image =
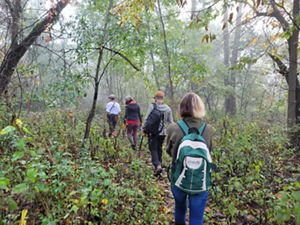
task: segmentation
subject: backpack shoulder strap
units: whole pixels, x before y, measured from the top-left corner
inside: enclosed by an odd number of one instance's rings
[[[153,107],[153,110],[156,110],[157,108],[157,107],[156,103],[152,103]]]
[[[206,127],[206,123],[205,122],[201,123],[201,124],[198,130],[200,135],[202,136],[204,131]]]
[[[109,111],[110,114],[112,109],[113,109],[116,102],[114,102],[111,107]]]
[[[181,129],[183,131],[184,135],[187,135],[189,131],[189,127],[188,126],[184,120],[179,120],[177,123],[178,125]]]

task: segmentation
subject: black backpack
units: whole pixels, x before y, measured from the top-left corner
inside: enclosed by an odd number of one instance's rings
[[[150,113],[145,122],[145,124],[143,128],[144,133],[148,135],[157,135],[163,130],[164,126],[164,113],[160,111],[157,109],[157,105],[155,103],[151,103],[153,104],[153,109]]]

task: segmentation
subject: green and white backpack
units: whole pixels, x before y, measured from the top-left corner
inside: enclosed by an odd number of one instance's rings
[[[195,128],[189,128],[184,120],[177,121],[177,123],[184,133],[184,137],[182,139],[178,149],[176,160],[175,164],[172,169],[172,184],[176,186],[180,189],[190,194],[194,194],[202,192],[207,190],[211,185],[211,173],[212,161],[210,153],[205,140],[202,135],[206,125],[205,123],[202,123],[199,129]]]

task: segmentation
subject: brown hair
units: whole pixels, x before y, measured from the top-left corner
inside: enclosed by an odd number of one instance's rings
[[[205,113],[205,107],[203,102],[200,97],[196,94],[192,92],[190,92],[183,97],[180,104],[180,115],[182,118],[187,117],[192,117],[200,119],[204,117]]]
[[[154,96],[154,98],[164,98],[165,95],[163,91],[159,90],[157,91],[156,92]]]

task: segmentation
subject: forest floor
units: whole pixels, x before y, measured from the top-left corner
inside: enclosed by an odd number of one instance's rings
[[[159,187],[162,193],[163,201],[163,206],[164,212],[166,217],[169,218],[169,221],[174,221],[174,210],[175,204],[171,190],[170,186],[170,182],[168,179],[168,177],[167,166],[163,166],[163,171],[159,177],[155,177],[156,181],[157,179],[157,184]],[[150,161],[149,163],[147,159],[147,165],[149,165]],[[150,167],[152,168],[151,164]]]
[[[106,138],[104,128],[99,125],[104,123],[96,119],[92,128],[89,143],[82,149],[82,132],[84,128],[84,115],[71,115],[62,111],[30,115],[17,124],[12,125],[2,124],[0,132],[0,224],[21,224],[22,219],[28,224],[57,225],[61,224],[140,225],[168,225],[173,222],[174,202],[167,176],[166,168],[170,162],[170,158],[164,151],[163,158],[163,175],[158,178],[153,175],[150,153],[145,138],[139,158],[136,151],[131,149],[123,131],[117,139]],[[295,148],[291,148],[281,126],[271,125],[259,122],[245,122],[225,119],[215,122],[216,131],[214,148],[212,156],[219,169],[212,174],[213,186],[210,191],[208,204],[206,208],[205,223],[209,225],[242,224],[282,224],[300,225],[300,155]]]
[[[170,163],[170,158],[164,151],[163,157],[168,160],[164,160],[163,164],[163,170],[159,177],[154,176],[154,168],[151,161],[151,156],[150,151],[147,147],[148,145],[148,141],[146,137],[144,137],[143,144],[139,153],[137,151],[136,155],[140,154],[139,155],[139,159],[145,162],[145,166],[146,165],[148,170],[153,172],[152,178],[157,186],[159,187],[160,193],[163,200],[160,206],[159,207],[161,212],[162,212],[169,222],[168,224],[173,224],[174,218],[174,210],[175,204],[173,196],[171,191],[170,182],[168,178],[168,173],[167,169]],[[162,224],[158,220],[156,224]],[[129,151],[131,151],[132,150],[128,147]],[[123,140],[123,142],[125,141],[126,142],[128,140]]]

